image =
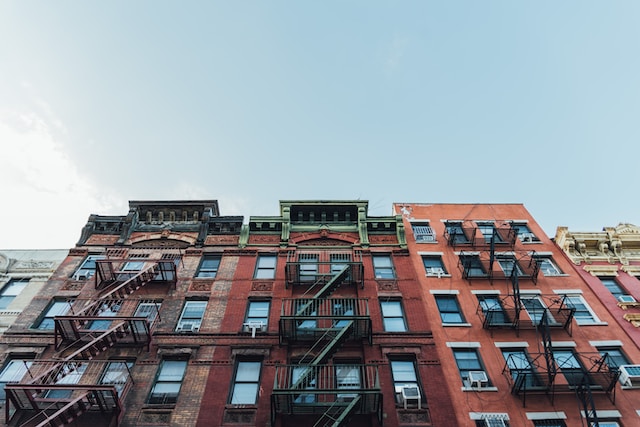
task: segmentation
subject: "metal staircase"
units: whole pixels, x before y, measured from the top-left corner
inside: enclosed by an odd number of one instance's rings
[[[51,361],[34,360],[21,381],[6,386],[7,401],[5,418],[8,425],[25,427],[64,426],[76,422],[82,415],[92,411],[101,414],[109,414],[109,425],[117,426],[123,413],[123,398],[132,382],[127,362],[94,359],[115,345],[125,345],[148,348],[154,321],[157,317],[157,312],[150,318],[136,314],[136,308],[141,301],[151,305],[151,301],[126,299],[132,293],[151,282],[175,284],[176,272],[174,261],[158,261],[144,260],[144,267],[135,271],[118,271],[116,265],[123,265],[127,260],[105,260],[97,261],[96,276],[96,288],[105,291],[98,298],[90,300],[75,300],[68,315],[54,317],[54,341],[59,359]],[[114,373],[107,375],[108,369],[114,369],[118,382],[105,382],[105,378],[113,377]],[[114,363],[124,364],[124,368],[114,367]]]
[[[333,264],[329,279],[326,273],[317,274],[307,293],[317,289],[311,298],[284,299],[280,323],[280,343],[293,343],[310,342],[307,350],[296,365],[277,365],[273,394],[271,398],[273,424],[277,414],[299,415],[304,414],[320,414],[313,426],[324,427],[336,427],[345,426],[352,415],[379,412],[381,405],[381,398],[377,366],[363,365],[326,365],[327,361],[332,357],[345,341],[352,339],[367,339],[371,343],[371,324],[367,299],[349,298],[331,298],[332,293],[342,284],[352,282],[354,277],[359,275],[360,264],[342,262],[339,269]],[[351,384],[346,389],[340,381],[341,368],[357,373],[357,384]],[[292,265],[290,271],[305,271],[298,265]],[[312,268],[307,268],[307,278]]]

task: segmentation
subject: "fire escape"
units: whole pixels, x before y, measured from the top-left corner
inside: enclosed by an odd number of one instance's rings
[[[133,382],[130,372],[131,363],[124,360],[98,360],[99,356],[114,346],[129,346],[148,350],[155,321],[159,318],[157,304],[153,301],[126,299],[136,290],[151,283],[173,286],[176,281],[176,269],[173,259],[107,259],[96,262],[95,286],[100,294],[96,299],[73,300],[66,315],[55,317],[55,347],[58,352],[56,360],[36,360],[30,363],[21,382],[5,385],[7,403],[5,407],[7,424],[11,426],[31,427],[64,426],[82,420],[82,425],[118,426],[124,412],[124,399]]]
[[[480,296],[477,311],[481,318],[485,329],[514,329],[518,335],[521,328],[533,328],[539,333],[543,344],[543,351],[536,354],[512,354],[507,357],[503,372],[511,387],[512,394],[521,397],[525,407],[528,393],[546,393],[552,402],[556,393],[564,392],[575,393],[585,414],[587,425],[598,424],[594,395],[598,393],[605,394],[613,404],[615,400],[615,387],[619,374],[616,369],[610,369],[606,362],[606,356],[595,355],[562,350],[554,350],[551,334],[552,329],[563,328],[570,336],[572,322],[576,308],[566,305],[566,296],[521,292],[520,282],[528,281],[536,286],[539,268],[533,251],[518,250],[518,233],[508,222],[497,224],[466,221],[447,225],[445,235],[450,246],[471,249],[460,253],[459,267],[465,279],[489,279],[493,285],[495,279],[502,279],[507,283],[509,291],[506,297],[490,294]]]
[[[302,298],[284,299],[279,326],[280,343],[303,348],[304,353],[296,363],[276,366],[276,370],[273,393],[271,399],[272,425],[276,420],[276,416],[315,415],[315,426],[346,426],[352,416],[362,414],[376,414],[381,421],[382,399],[377,366],[362,364],[328,364],[331,358],[347,340],[372,342],[371,320],[367,300],[362,298],[331,298],[332,293],[340,286],[363,286],[363,267],[360,253],[356,253],[357,261],[353,261],[351,253],[331,254],[331,261],[319,261],[317,254],[291,253],[285,268],[287,286],[308,286]]]

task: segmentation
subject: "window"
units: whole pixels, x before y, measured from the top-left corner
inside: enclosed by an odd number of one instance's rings
[[[205,254],[202,259],[196,275],[197,278],[215,278],[217,274],[221,260],[221,256],[214,254]]]
[[[301,253],[299,255],[300,281],[304,282],[315,281],[317,277],[318,273],[318,255],[316,254]]]
[[[316,388],[316,376],[314,373],[313,369],[306,365],[298,365],[292,367],[291,383],[292,389],[296,386],[299,381],[304,381],[303,386],[297,386],[297,388],[308,390],[312,390]],[[315,403],[315,394],[296,394],[293,403],[300,404]],[[307,378],[302,378],[303,375],[307,375]]]
[[[336,385],[338,389],[361,389],[361,377],[360,366],[355,364],[335,364],[336,380]],[[338,401],[350,401],[357,397],[357,394],[349,393],[341,393],[336,396]]]
[[[540,240],[532,233],[530,229],[526,223],[520,223],[512,222],[511,225],[512,229],[517,233],[517,238],[522,242],[528,243],[531,242],[537,242]]]
[[[486,243],[490,243],[493,239],[494,243],[499,243],[503,241],[501,237],[495,228],[493,222],[475,222],[478,228],[482,234]]]
[[[27,285],[29,283],[29,279],[11,279],[0,291],[0,310],[4,310],[14,301],[15,297],[19,295]]]
[[[450,324],[455,324],[466,323],[461,312],[457,299],[455,295],[435,295],[436,303],[439,310],[442,322]]]
[[[198,332],[200,328],[207,304],[207,301],[186,301],[176,328],[176,331],[189,332]]]
[[[114,385],[118,393],[121,394],[125,386],[131,377],[130,372],[134,365],[134,361],[113,361],[107,363],[101,378],[100,380],[100,384],[109,385]]]
[[[574,386],[578,386],[582,384],[585,379],[590,382],[587,374],[572,349],[553,349],[553,357],[560,370],[566,379],[569,385]]]
[[[631,364],[630,360],[626,356],[619,347],[597,347],[598,351],[601,356],[605,358],[605,362],[611,370],[616,371],[618,370],[619,366]]]
[[[50,303],[47,309],[42,316],[36,328],[43,330],[53,330],[55,325],[54,320],[54,316],[61,316],[67,313],[71,308],[72,300],[55,300],[51,303]]]
[[[599,320],[594,314],[582,296],[577,294],[573,294],[569,295],[565,295],[564,299],[564,303],[570,308],[575,308],[574,317],[579,325],[588,324],[599,323]]]
[[[276,255],[268,254],[262,254],[258,256],[254,278],[257,279],[271,279],[275,278],[276,260]]]
[[[450,222],[446,222],[445,226],[449,241],[449,244],[468,243],[469,241],[464,232],[462,226],[462,222],[452,221]]]
[[[396,278],[391,257],[390,255],[373,255],[373,259],[374,273],[376,278],[383,279],[392,279]]]
[[[454,348],[453,351],[454,356],[464,387],[471,387],[471,383],[469,380],[469,372],[474,371],[485,371],[479,355],[475,348]]]
[[[511,323],[505,311],[501,301],[498,295],[477,295],[481,309],[485,318],[484,324],[488,326],[497,325],[510,325]]]
[[[539,325],[542,321],[543,316],[546,312],[547,324],[556,324],[555,320],[548,309],[546,307],[539,296],[521,295],[521,301],[525,308],[528,314],[532,321],[535,325]]]
[[[537,427],[566,427],[566,423],[561,419],[545,419],[543,420],[533,420],[534,426]]]
[[[417,243],[430,242],[436,242],[436,236],[432,228],[430,227],[428,222],[424,222],[422,223],[412,223],[411,225],[414,236]]]
[[[400,301],[384,301],[380,303],[382,312],[384,330],[388,332],[405,332],[407,329],[404,317],[402,306]]]
[[[629,294],[618,284],[614,277],[600,277],[601,282],[616,299],[619,299],[620,296],[624,296]]]
[[[534,367],[527,351],[523,348],[502,348],[501,350],[515,384],[525,389],[529,389],[542,386],[542,383],[538,374]]]
[[[87,368],[87,363],[69,362],[63,365],[57,373],[57,377],[56,385],[71,385],[79,383]],[[43,397],[50,399],[66,399],[71,398],[74,390],[72,389],[50,389],[45,391]]]
[[[161,304],[160,302],[140,302],[134,314],[134,317],[144,317],[149,325],[153,324],[158,316]],[[135,321],[133,324],[133,329],[139,334],[147,334],[147,329],[140,322]]]
[[[541,255],[535,255],[535,259],[539,267],[539,270],[542,272],[544,276],[557,276],[562,275],[562,273],[552,260],[551,256]]]
[[[464,269],[464,274],[465,278],[472,277],[486,277],[487,275],[482,264],[478,255],[463,255],[459,255],[461,263]]]
[[[82,280],[90,278],[95,274],[96,268],[96,261],[101,260],[107,258],[103,255],[89,255],[83,262],[73,275],[72,278],[75,280]]]
[[[523,276],[523,272],[521,268],[514,257],[509,255],[501,255],[497,257],[497,261],[504,273],[506,277],[511,277],[513,273],[519,276]],[[515,267],[515,273],[513,272]]]
[[[26,359],[10,359],[5,365],[0,374],[0,401],[4,402],[6,397],[4,388],[7,383],[19,382],[32,364],[32,360]]]
[[[103,304],[99,313],[99,317],[113,317],[117,315],[121,307],[121,301],[108,301]],[[108,320],[92,320],[87,324],[87,329],[94,330],[106,330],[110,328],[112,322]]]
[[[440,255],[423,255],[422,258],[426,273],[427,276],[435,276],[439,277],[443,275],[448,274],[444,266],[442,259]]]
[[[257,324],[258,323],[262,324],[266,328],[268,324],[270,305],[270,301],[249,301],[248,303],[246,316],[244,322],[248,324],[253,323]]]
[[[122,270],[124,272],[136,272],[141,270],[144,268],[145,262],[143,261],[128,261],[123,265]]]
[[[395,394],[396,404],[403,405],[402,388],[416,389],[420,390],[419,382],[415,364],[413,360],[391,360],[390,363],[394,386]]]
[[[475,421],[475,426],[478,427],[509,427],[509,423],[508,420],[502,417],[496,417],[494,418],[487,418]]]
[[[148,399],[148,403],[153,404],[175,404],[183,381],[187,366],[187,360],[162,360]]]
[[[258,395],[260,377],[261,365],[261,361],[238,361],[236,365],[236,369],[231,389],[230,404],[256,404]]]

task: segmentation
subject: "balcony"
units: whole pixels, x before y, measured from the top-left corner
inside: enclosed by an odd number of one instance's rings
[[[512,249],[517,239],[517,231],[507,222],[498,222],[491,224],[484,224],[473,221],[464,221],[460,222],[448,222],[445,228],[444,237],[448,244],[454,248],[459,246],[468,247],[479,250],[488,250],[492,248],[504,250]]]
[[[159,305],[153,300],[109,299],[90,300],[86,299],[76,299],[66,315],[55,317],[55,348],[59,351],[61,347],[66,346],[78,352],[77,357],[91,359],[101,352],[115,345],[140,346],[149,346],[152,331],[159,318]]]
[[[374,365],[319,365],[315,366],[301,365],[277,365],[273,391],[271,398],[272,418],[272,425],[277,414],[288,415],[319,415],[319,422],[329,419],[339,424],[330,423],[325,425],[340,425],[338,420],[345,419],[349,416],[360,414],[377,414],[381,421],[382,397],[378,374],[378,367]]]
[[[513,295],[500,298],[496,296],[481,300],[477,307],[477,314],[482,318],[483,329],[513,329],[517,331],[524,329],[538,329],[545,314],[548,327],[552,329],[563,329],[571,336],[571,323],[575,309],[566,305],[563,297],[556,294],[550,295],[528,294],[519,299]]]
[[[119,296],[124,296],[133,292],[147,283],[154,282],[175,285],[176,281],[176,267],[173,260],[153,260],[145,258],[133,258],[129,259],[105,259],[96,261],[96,272],[94,276],[96,290],[97,289],[101,290],[109,287],[111,293],[116,291]]]
[[[294,254],[287,262],[285,266],[286,286],[303,285],[324,285],[337,275],[347,266],[348,273],[342,277],[340,285],[364,285],[363,276],[364,270],[362,261],[351,261],[351,254],[312,254],[300,253],[296,258]],[[329,261],[319,261],[320,255],[341,256]]]
[[[535,257],[535,252],[512,251],[507,254],[503,253],[479,252],[463,252],[459,252],[459,257],[458,268],[461,273],[463,278],[468,280],[485,279],[493,280],[497,279],[501,279],[506,281],[513,280],[513,276],[517,275],[518,281],[527,280],[536,284],[540,270],[540,266]]]
[[[356,340],[365,338],[371,343],[372,338],[371,321],[367,299],[361,298],[329,298],[323,299],[307,298],[299,299],[284,299],[280,316],[279,333],[281,342],[333,340],[343,331],[344,339]]]
[[[124,361],[86,361],[34,360],[26,371],[22,379],[15,383],[6,384],[6,420],[8,425],[33,426],[61,426],[76,422],[80,425],[89,425],[100,426],[117,425],[124,412],[124,399],[133,384],[128,363]]]
[[[571,393],[606,394],[613,403],[615,399],[615,387],[620,374],[619,370],[611,368],[607,365],[604,357],[598,353],[576,353],[560,362],[551,353],[533,353],[526,359],[510,355],[507,359],[503,369],[503,374],[510,385],[512,394],[520,396],[523,400],[523,407],[526,403],[527,394],[540,393],[548,394],[553,399],[553,393]]]

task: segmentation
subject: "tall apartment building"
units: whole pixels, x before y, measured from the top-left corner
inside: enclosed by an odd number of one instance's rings
[[[593,291],[600,298],[602,303],[611,314],[617,323],[635,343],[640,348],[640,277],[640,228],[632,224],[620,224],[615,227],[605,227],[602,231],[582,232],[571,231],[566,227],[557,227],[555,241],[575,265],[575,269]],[[640,381],[640,366],[635,371],[636,381]]]
[[[4,358],[1,372],[5,422],[12,426],[46,426],[79,425],[83,426],[194,425],[202,404],[203,392],[216,343],[212,336],[221,332],[221,324],[234,267],[233,255],[221,262],[221,255],[226,249],[238,247],[243,217],[220,217],[217,201],[133,202],[127,215],[121,216],[92,215],[82,231],[81,238],[46,284],[0,339]]]
[[[197,425],[347,426],[454,426],[449,420],[453,409],[444,385],[445,380],[435,348],[415,272],[407,251],[402,220],[399,216],[369,217],[367,201],[282,201],[279,216],[252,216],[242,236],[237,264],[222,326],[230,335],[225,341],[218,340],[205,393],[210,404],[203,405]]]
[[[251,217],[246,225],[241,217],[220,216],[217,201],[132,201],[127,216],[92,215],[83,229],[80,241],[0,340],[3,356],[0,387],[5,391],[5,421],[12,426],[268,426],[457,426],[447,386],[448,380],[434,340],[415,268],[406,246],[404,224],[400,216],[370,217],[364,201],[281,201],[279,216]]]
[[[588,285],[559,247],[547,237],[526,209],[521,204],[441,204],[395,203],[395,212],[402,215],[407,230],[407,245],[423,291],[435,343],[447,380],[446,384],[456,409],[451,415],[462,426],[597,426],[604,427],[640,425],[640,385],[637,367],[624,367],[640,362],[640,352],[630,333],[626,333],[618,317],[596,293],[605,291]],[[619,267],[609,264],[609,270]]]
[[[16,319],[23,309],[27,306],[68,254],[68,250],[43,250],[0,250],[0,333],[4,332]]]

